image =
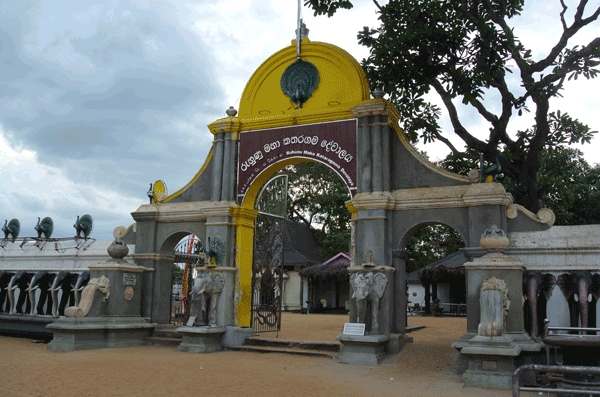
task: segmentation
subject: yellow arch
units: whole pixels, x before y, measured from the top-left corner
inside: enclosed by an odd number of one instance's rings
[[[370,94],[366,76],[360,64],[346,51],[334,45],[320,42],[311,42],[305,37],[302,42],[301,58],[314,64],[319,72],[319,85],[308,101],[304,103],[302,109],[295,109],[296,105],[282,92],[280,85],[281,77],[286,68],[297,60],[295,42],[271,56],[257,69],[248,82],[242,94],[238,118],[241,125],[241,131],[246,131],[259,129],[346,119],[355,117],[349,112],[357,104],[369,98]]]

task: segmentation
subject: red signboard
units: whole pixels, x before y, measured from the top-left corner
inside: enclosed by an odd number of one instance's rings
[[[244,132],[240,134],[237,193],[238,203],[241,204],[248,189],[252,183],[265,169],[278,162],[291,158],[303,158],[318,161],[331,167],[346,183],[353,197],[356,193],[356,143],[357,119],[340,121]]]

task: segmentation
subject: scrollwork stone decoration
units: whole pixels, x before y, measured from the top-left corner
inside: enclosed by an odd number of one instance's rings
[[[83,290],[81,301],[79,302],[78,306],[69,307],[65,309],[65,317],[84,317],[88,315],[91,309],[93,303],[95,292],[98,290],[105,294],[104,301],[107,301],[110,295],[110,282],[108,278],[102,275],[100,278],[92,278]]]
[[[364,272],[357,272],[350,275],[350,282],[354,291],[352,298],[356,299],[358,318],[358,322],[364,324],[367,306],[369,302],[371,307],[372,318],[370,334],[374,335],[379,334],[379,330],[378,317],[380,300],[383,296],[388,280],[386,276],[382,273]]]
[[[481,286],[480,301],[480,311],[481,321],[478,327],[478,334],[482,336],[499,336],[506,332],[506,317],[511,304],[508,298],[508,289],[504,280],[492,277],[483,281]]]
[[[280,80],[280,86],[285,95],[293,101],[297,105],[296,109],[302,108],[302,106],[312,95],[319,83],[319,72],[315,65],[310,62],[301,60],[297,60],[286,68]]]

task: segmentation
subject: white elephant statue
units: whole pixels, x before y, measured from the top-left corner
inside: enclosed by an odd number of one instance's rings
[[[370,333],[374,335],[379,334],[379,326],[378,322],[379,304],[388,282],[387,278],[383,273],[363,272],[357,272],[350,275],[350,283],[354,292],[352,296],[356,300],[358,315],[358,322],[364,324],[367,307],[367,302],[370,303],[372,317]]]
[[[218,273],[200,272],[194,280],[192,291],[192,305],[193,313],[196,317],[194,326],[206,325],[216,327],[218,323],[216,319],[217,315],[218,299],[224,287],[225,281],[224,274]]]

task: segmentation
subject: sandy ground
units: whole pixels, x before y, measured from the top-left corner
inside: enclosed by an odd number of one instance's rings
[[[424,325],[428,327],[411,333],[415,343],[406,345],[400,354],[387,358],[377,367],[345,365],[331,359],[290,355],[225,351],[208,355],[178,352],[172,347],[152,346],[118,349],[105,349],[64,353],[48,351],[45,344],[17,338],[0,337],[0,396],[52,397],[87,396],[326,396],[510,396],[511,392],[465,387],[451,369],[456,351],[449,346],[466,331],[466,319],[459,318],[409,317],[409,325]],[[341,315],[305,315],[284,313],[278,338],[305,340],[335,340],[349,317]],[[274,332],[264,336],[276,337]]]

